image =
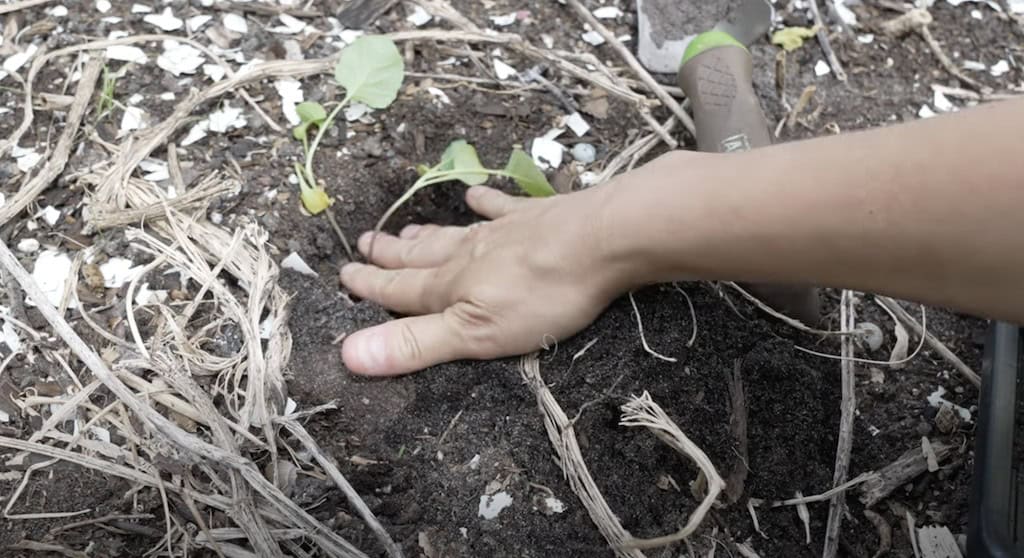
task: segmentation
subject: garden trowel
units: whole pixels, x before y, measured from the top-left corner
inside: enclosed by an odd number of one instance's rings
[[[771,144],[770,130],[752,83],[753,62],[747,46],[768,32],[773,18],[773,9],[767,0],[637,0],[639,44],[637,57],[648,70],[661,73],[676,73],[679,85],[689,100],[696,129],[698,151],[724,153],[745,151]],[[759,284],[746,286],[759,298],[774,308],[812,326],[820,320],[820,304],[817,288]]]

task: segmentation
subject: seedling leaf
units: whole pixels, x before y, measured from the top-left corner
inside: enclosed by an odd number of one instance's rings
[[[464,140],[459,139],[452,142],[442,156],[442,162],[446,167],[450,160],[450,169],[445,169],[457,173],[450,177],[470,186],[483,184],[488,178],[488,174],[479,159],[475,148]]]
[[[296,106],[296,112],[303,123],[308,123],[321,124],[327,117],[327,113],[323,106],[318,103],[306,101],[301,103]]]
[[[338,84],[345,88],[348,97],[352,100],[362,102],[373,108],[382,109],[390,105],[396,98],[404,77],[404,61],[396,45],[387,37],[377,35],[361,36],[341,51],[335,70],[335,78]]]
[[[550,184],[543,173],[534,163],[531,157],[521,149],[515,148],[511,155],[505,171],[517,184],[521,189],[531,196],[536,197],[545,197],[555,195],[556,191]]]

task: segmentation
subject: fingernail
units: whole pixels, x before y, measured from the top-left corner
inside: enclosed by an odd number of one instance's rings
[[[362,374],[381,374],[386,372],[388,353],[386,339],[383,332],[372,329],[352,335],[348,338],[343,346],[343,358],[347,367],[354,372]]]
[[[421,226],[417,224],[410,224],[403,228],[400,234],[401,238],[412,238],[418,233],[421,228]]]

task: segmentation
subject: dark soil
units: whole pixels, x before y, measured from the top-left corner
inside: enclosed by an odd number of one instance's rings
[[[249,110],[250,127],[180,151],[187,178],[237,162],[244,183],[239,193],[216,200],[207,213],[233,228],[254,220],[267,230],[279,258],[295,251],[321,275],[316,279],[285,271],[281,283],[293,296],[290,394],[302,408],[335,400],[339,409],[315,415],[307,426],[407,553],[415,557],[427,540],[440,556],[606,556],[612,554],[555,463],[535,400],[521,378],[517,360],[449,363],[413,376],[383,381],[353,377],[342,366],[337,337],[392,317],[376,304],[350,300],[339,288],[334,274],[347,257],[326,220],[302,215],[288,177],[299,146],[275,135]],[[839,362],[799,352],[796,345],[836,355],[838,343],[801,335],[755,312],[732,296],[737,312],[707,285],[683,284],[696,309],[698,335],[692,347],[686,346],[693,324],[684,298],[672,287],[654,287],[635,294],[650,345],[679,362],[662,362],[643,350],[629,300],[618,300],[592,327],[541,355],[541,372],[570,418],[583,408],[575,427],[590,471],[623,525],[636,536],[654,536],[678,530],[696,504],[689,487],[696,470],[647,432],[619,426],[619,407],[628,396],[646,391],[710,457],[724,476],[739,466],[750,467],[740,502],[715,510],[693,546],[705,550],[715,544],[746,541],[766,557],[819,556],[828,512],[828,504],[811,504],[811,545],[794,508],[758,509],[764,539],[755,532],[745,504],[748,498],[772,500],[819,493],[831,488],[839,417]],[[477,147],[485,163],[500,164],[511,149],[547,132],[565,111],[556,97],[540,91],[501,95],[472,84],[410,77],[397,103],[367,123],[343,123],[328,138],[317,162],[349,239],[372,227],[387,206],[415,180],[415,165],[436,160],[451,139],[466,138]],[[937,432],[926,397],[941,386],[951,401],[970,409],[978,393],[928,349],[904,369],[857,365],[857,414],[851,476],[882,467],[927,437],[962,447],[938,472],[915,479],[877,509],[894,529],[893,556],[913,556],[899,506],[906,506],[921,524],[939,524],[964,534],[972,466],[973,424],[963,424],[951,434]],[[959,85],[939,67],[926,44],[913,35],[902,41],[877,34],[870,45],[838,34],[833,43],[850,77],[848,85],[813,75],[822,50],[812,41],[777,63],[777,49],[764,41],[754,46],[757,91],[773,125],[787,115],[778,83],[792,104],[806,85],[815,84],[818,92],[794,129],[781,129],[782,142],[915,120],[922,104],[932,102],[931,84]],[[71,466],[46,470],[16,512],[93,510],[82,518],[137,511],[154,514],[153,527],[163,528],[160,502],[147,497],[137,510],[125,486]],[[965,8],[936,3],[932,31],[955,61],[1021,59],[1020,30],[982,6],[984,19],[974,20]],[[581,26],[573,13],[555,2],[452,2],[481,27],[489,27],[488,16],[527,8],[531,16],[509,28],[536,43],[547,34],[559,49],[590,52],[617,65],[614,51],[580,41]],[[71,251],[96,243],[113,255],[127,246],[117,237],[81,235],[81,195],[61,181],[40,202],[68,209],[57,227],[30,231],[21,224],[5,228],[4,239],[36,238]],[[594,129],[583,139],[562,135],[564,142],[589,141],[599,148],[595,170],[646,131],[633,109],[612,99],[607,118],[586,117]],[[421,193],[388,224],[389,231],[415,221],[465,225],[474,219],[462,200],[462,187],[447,184]],[[297,497],[362,549],[379,554],[379,548],[331,485],[308,478]],[[930,308],[928,327],[973,368],[979,369],[984,321]],[[729,429],[730,411],[726,375],[739,365],[749,402],[748,459],[743,464]],[[842,556],[870,557],[879,540],[852,493],[842,535]],[[119,100],[141,91],[159,116],[157,96],[167,90],[188,91],[150,63],[118,83]],[[419,43],[409,50],[408,70],[484,76],[490,63],[436,67],[454,52],[442,45]],[[64,532],[55,539],[80,550],[91,533],[112,540],[94,556],[140,555],[157,541],[94,529]],[[0,549],[24,537],[42,540],[51,528],[80,518],[53,521],[0,521]],[[111,31],[87,2],[68,1],[68,32],[103,37]],[[857,352],[864,358],[887,360],[892,345],[891,320],[864,295],[857,309],[888,332],[881,350]],[[20,121],[20,92],[9,79],[0,90],[0,105],[15,110],[0,116],[0,137],[6,137]],[[248,57],[279,58],[277,39],[259,28],[241,45]],[[511,494],[513,504],[490,521],[478,516],[480,498],[497,489]],[[24,389],[50,376],[44,368],[28,365],[11,368],[13,389]],[[866,32],[896,14],[867,1],[856,9]],[[279,99],[269,83],[249,88],[269,114],[280,115]],[[9,197],[23,178],[9,157],[0,162],[0,182]],[[1000,92],[1024,78],[1018,66],[1003,78],[971,73]],[[306,80],[307,98],[331,99],[336,95],[327,78]],[[21,144],[58,134],[60,125],[46,116]],[[401,5],[379,21],[380,31],[407,28]],[[43,92],[59,93],[65,76],[55,73],[36,80]],[[635,14],[627,13],[619,22],[607,22],[618,35],[635,34]],[[24,436],[32,426],[16,417],[0,434]],[[579,187],[577,177],[565,167],[551,178],[556,184]],[[205,10],[179,0],[171,3],[180,18]],[[551,492],[566,508],[548,516],[542,502]],[[116,120],[95,122],[98,133],[109,140],[116,132]],[[41,9],[16,14],[23,26],[45,18]],[[74,155],[72,167],[105,156],[88,150]],[[440,104],[425,88],[443,87],[452,104]],[[566,90],[580,86],[549,71],[547,77]],[[806,25],[803,13],[783,13],[785,24]],[[532,65],[505,52],[505,60],[522,70]],[[306,57],[328,54],[332,49],[315,43]],[[318,8],[334,14],[343,3],[328,1]],[[125,2],[112,12],[134,21]],[[837,294],[828,290],[826,308],[836,307]],[[14,487],[3,482],[0,492],[6,498]]]

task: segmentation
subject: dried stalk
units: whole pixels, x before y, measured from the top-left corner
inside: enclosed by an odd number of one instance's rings
[[[0,209],[0,225],[6,224],[9,220],[21,212],[63,172],[74,144],[74,140],[88,107],[103,65],[103,59],[93,58],[85,66],[75,94],[73,103],[69,109],[64,129],[59,138],[56,147],[41,171],[4,204]]]
[[[681,122],[691,135],[696,135],[696,128],[692,119],[681,106],[651,75],[640,63],[628,48],[624,46],[613,33],[609,30],[578,0],[564,0],[568,5],[592,28],[605,39],[608,44],[647,87],[676,118]],[[675,148],[674,144],[669,146]]]
[[[838,486],[846,484],[853,444],[853,431],[856,408],[855,363],[851,360],[854,356],[854,339],[850,336],[846,336],[841,339],[841,383],[842,387],[841,412],[833,485]],[[828,522],[826,528],[823,558],[834,558],[839,548],[839,533],[845,510],[845,491],[832,497],[829,508]],[[840,321],[842,331],[849,332],[854,330],[856,322],[854,295],[850,290],[843,290],[840,306]]]
[[[54,0],[21,0],[21,1],[0,5],[0,15],[11,13],[22,10],[49,3]]]
[[[633,538],[620,523],[617,516],[612,512],[590,473],[583,458],[575,433],[573,425],[560,406],[541,376],[537,352],[521,357],[520,368],[524,380],[537,399],[538,405],[543,416],[545,428],[556,454],[558,462],[571,488],[583,504],[595,525],[604,537],[617,557],[622,558],[645,558],[645,554],[637,548],[626,548],[623,543]]]
[[[825,24],[821,15],[817,0],[810,0],[809,4],[815,24],[818,29],[816,36],[829,64],[839,81],[843,82],[847,82],[847,76],[834,51],[831,45],[828,33],[829,27]]]
[[[621,407],[623,414],[619,424],[627,426],[642,426],[648,428],[660,439],[679,453],[693,461],[704,476],[707,492],[702,502],[691,514],[685,526],[673,534],[660,537],[645,539],[630,538],[623,543],[626,548],[653,548],[668,545],[685,539],[692,535],[699,527],[725,487],[725,483],[706,454],[686,436],[657,403],[652,400],[649,393],[645,391],[641,396],[633,396],[631,401]]]
[[[962,376],[976,387],[981,387],[981,377],[972,368],[967,365],[932,334],[926,331],[922,325],[901,307],[896,300],[889,297],[875,296],[876,301],[891,312],[942,357],[954,367]]]

